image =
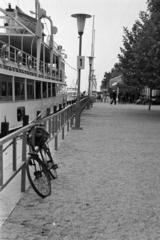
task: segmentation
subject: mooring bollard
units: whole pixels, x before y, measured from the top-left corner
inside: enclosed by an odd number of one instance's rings
[[[47,116],[51,115],[50,114],[50,108],[47,108],[46,113]]]
[[[6,117],[4,121],[5,122],[1,122],[1,137],[2,137],[6,136],[9,132],[9,122],[6,121]]]
[[[56,107],[55,105],[53,110],[55,114],[57,111],[57,106]]]
[[[24,126],[28,125],[29,121],[29,115],[24,115],[23,118],[23,126]]]

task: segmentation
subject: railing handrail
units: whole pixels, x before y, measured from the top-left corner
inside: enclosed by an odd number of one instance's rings
[[[5,136],[0,139],[0,146],[1,146],[7,142],[13,139],[14,138],[21,136],[19,135],[26,132],[35,124],[32,123],[19,129],[14,132],[10,133],[10,134]]]
[[[0,139],[0,191],[2,191],[12,180],[20,171],[21,169],[21,192],[24,192],[25,190],[26,185],[25,180],[26,176],[25,171],[26,171],[25,167],[26,165],[25,164],[27,156],[27,133],[30,128],[37,124],[36,122],[33,122],[26,126],[25,126],[18,130]],[[50,139],[56,138],[54,142],[55,146],[55,150],[59,149],[58,148],[58,135],[61,130],[62,134],[62,139],[64,139],[64,129],[67,124],[67,130],[68,132],[71,125],[72,127],[76,109],[76,104],[71,103],[73,104],[67,106],[59,111],[43,118],[39,119],[38,122],[43,122],[47,128],[47,130],[50,134]],[[12,174],[4,183],[3,174],[3,145],[10,141],[12,141],[10,145],[8,146],[13,145],[12,168]],[[19,137],[22,139],[22,159],[21,164],[20,164],[17,169],[17,151],[16,144]],[[82,111],[88,103],[88,98],[84,98],[80,100],[81,104]],[[6,146],[5,150],[9,148],[7,147]]]
[[[71,107],[69,106],[66,107],[66,108],[59,111],[50,115],[51,116],[46,116],[45,118],[41,118],[36,122],[37,121],[28,124],[27,126],[22,127],[14,132],[10,133],[10,134],[5,136],[0,139],[0,146],[13,139],[14,138],[18,137],[19,135],[24,133],[26,132],[33,126],[38,122],[43,121],[41,122],[46,121],[54,117],[55,117],[60,114],[67,110],[67,109]]]

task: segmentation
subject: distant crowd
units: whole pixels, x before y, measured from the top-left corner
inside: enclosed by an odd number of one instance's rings
[[[102,92],[97,93],[97,101],[100,102],[107,102],[111,104],[121,103],[125,104],[126,103],[136,103],[136,102],[139,97],[140,96],[135,96],[134,94],[130,94],[126,93],[125,94],[121,93],[118,93],[118,95],[116,90],[113,90],[109,93],[111,94],[106,94],[100,93]]]

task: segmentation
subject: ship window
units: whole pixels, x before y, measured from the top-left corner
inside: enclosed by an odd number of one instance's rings
[[[10,81],[8,81],[8,90],[7,91],[8,97],[12,97],[12,82]]]
[[[15,99],[18,100],[24,100],[25,96],[24,91],[24,79],[23,78],[15,77]]]
[[[17,110],[17,121],[22,121],[24,116],[25,116],[25,107],[18,107]]]
[[[56,96],[56,87],[55,83],[52,83],[52,95],[53,97]]]
[[[56,57],[56,61],[57,69],[59,69],[59,57]]]
[[[60,94],[60,86],[61,85],[57,84],[57,94]]]
[[[47,89],[46,82],[43,82],[43,98],[46,98],[47,96]]]
[[[48,83],[48,97],[51,97],[51,83]]]
[[[36,81],[36,99],[40,99],[41,97],[41,82],[40,81]]]
[[[27,99],[34,99],[34,81],[32,80],[27,79]]]
[[[4,101],[12,100],[12,81],[11,76],[6,75],[2,74],[0,74],[0,100],[6,100]]]
[[[7,94],[7,82],[2,82],[1,85],[1,89],[2,87],[1,91],[2,97],[6,96]]]

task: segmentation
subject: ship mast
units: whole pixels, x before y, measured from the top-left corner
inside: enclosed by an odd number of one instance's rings
[[[42,35],[42,31],[41,18],[41,12],[39,0],[35,0],[35,7],[36,15],[37,23],[36,28],[37,44],[37,67],[36,65],[37,69],[37,75],[39,72],[40,56],[41,52]]]
[[[95,38],[95,32],[94,25],[95,17],[93,14],[93,18],[92,29],[92,38],[91,51],[91,56],[94,57],[94,52]]]
[[[91,71],[91,88],[93,91],[93,87],[95,91],[97,87],[96,77],[95,79],[94,70],[94,63],[95,47],[95,30],[94,26],[95,22],[95,15],[93,15],[92,31],[92,37],[91,52],[91,57],[93,58],[92,62]]]
[[[40,5],[39,0],[35,0],[35,14],[37,21],[38,19],[38,14],[40,7]]]

